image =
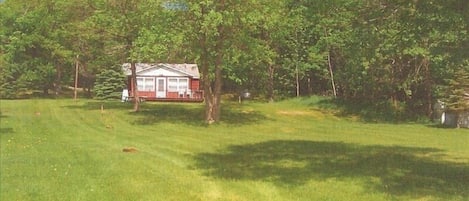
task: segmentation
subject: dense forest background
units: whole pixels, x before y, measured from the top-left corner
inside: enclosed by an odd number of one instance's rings
[[[201,70],[207,106],[215,112],[209,119],[217,121],[219,114],[220,95],[228,93],[238,93],[247,88],[258,97],[270,101],[288,97],[314,95],[334,96],[340,101],[373,108],[377,112],[390,111],[400,117],[432,116],[432,106],[438,99],[450,101],[457,108],[469,86],[469,1],[465,0],[221,0],[196,0],[176,1],[154,0],[29,0],[19,1],[7,0],[0,3],[0,98],[17,98],[34,91],[46,94],[60,94],[64,86],[74,86],[75,64],[80,66],[80,86],[91,91],[97,74],[106,70],[119,70],[122,63],[150,62],[167,63],[197,63]]]

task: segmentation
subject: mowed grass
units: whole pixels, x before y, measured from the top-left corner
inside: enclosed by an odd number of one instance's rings
[[[132,104],[117,102],[101,102],[93,100],[49,100],[41,99],[0,101],[0,200],[201,200],[393,200],[469,200],[469,130],[439,128],[434,125],[370,123],[360,121],[355,117],[338,115],[337,111],[321,109],[322,97],[289,100],[271,104],[263,103],[248,103],[240,104],[227,102],[223,104],[223,123],[207,126],[202,122],[204,104],[159,103],[143,103],[141,113],[132,113]],[[137,152],[122,152],[129,147],[136,148]]]

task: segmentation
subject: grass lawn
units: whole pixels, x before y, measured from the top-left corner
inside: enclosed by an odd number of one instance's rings
[[[371,123],[362,122],[353,117],[340,117],[333,111],[323,109],[319,106],[320,98],[290,100],[271,104],[251,103],[240,104],[224,103],[222,123],[208,127],[203,124],[203,104],[155,103],[145,102],[140,113],[131,112],[132,105],[127,103],[60,99],[0,100],[0,200],[45,200],[130,200],[293,200],[345,200],[349,201],[380,200],[469,200],[469,130],[439,128],[431,125]],[[135,148],[137,152],[122,152],[127,147]]]

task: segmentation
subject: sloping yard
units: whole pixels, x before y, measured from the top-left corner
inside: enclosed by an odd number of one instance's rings
[[[131,112],[132,104],[117,102],[100,102],[92,100],[49,100],[43,99],[21,100],[0,100],[0,200],[205,200],[427,200],[469,200],[469,131],[462,129],[443,129],[431,125],[372,123],[360,122],[356,117],[336,115],[336,111],[320,109],[317,98],[291,100],[272,104],[256,103],[224,103],[222,123],[208,127],[203,124],[203,104],[153,103],[144,103],[140,113]]]

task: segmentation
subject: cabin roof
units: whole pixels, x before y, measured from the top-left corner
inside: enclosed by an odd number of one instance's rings
[[[200,78],[199,70],[197,64],[177,64],[157,63],[136,63],[136,74],[138,75],[145,72],[155,69],[163,68],[181,73],[194,78]],[[123,70],[126,75],[131,75],[130,64],[131,63],[125,63],[121,66]]]

